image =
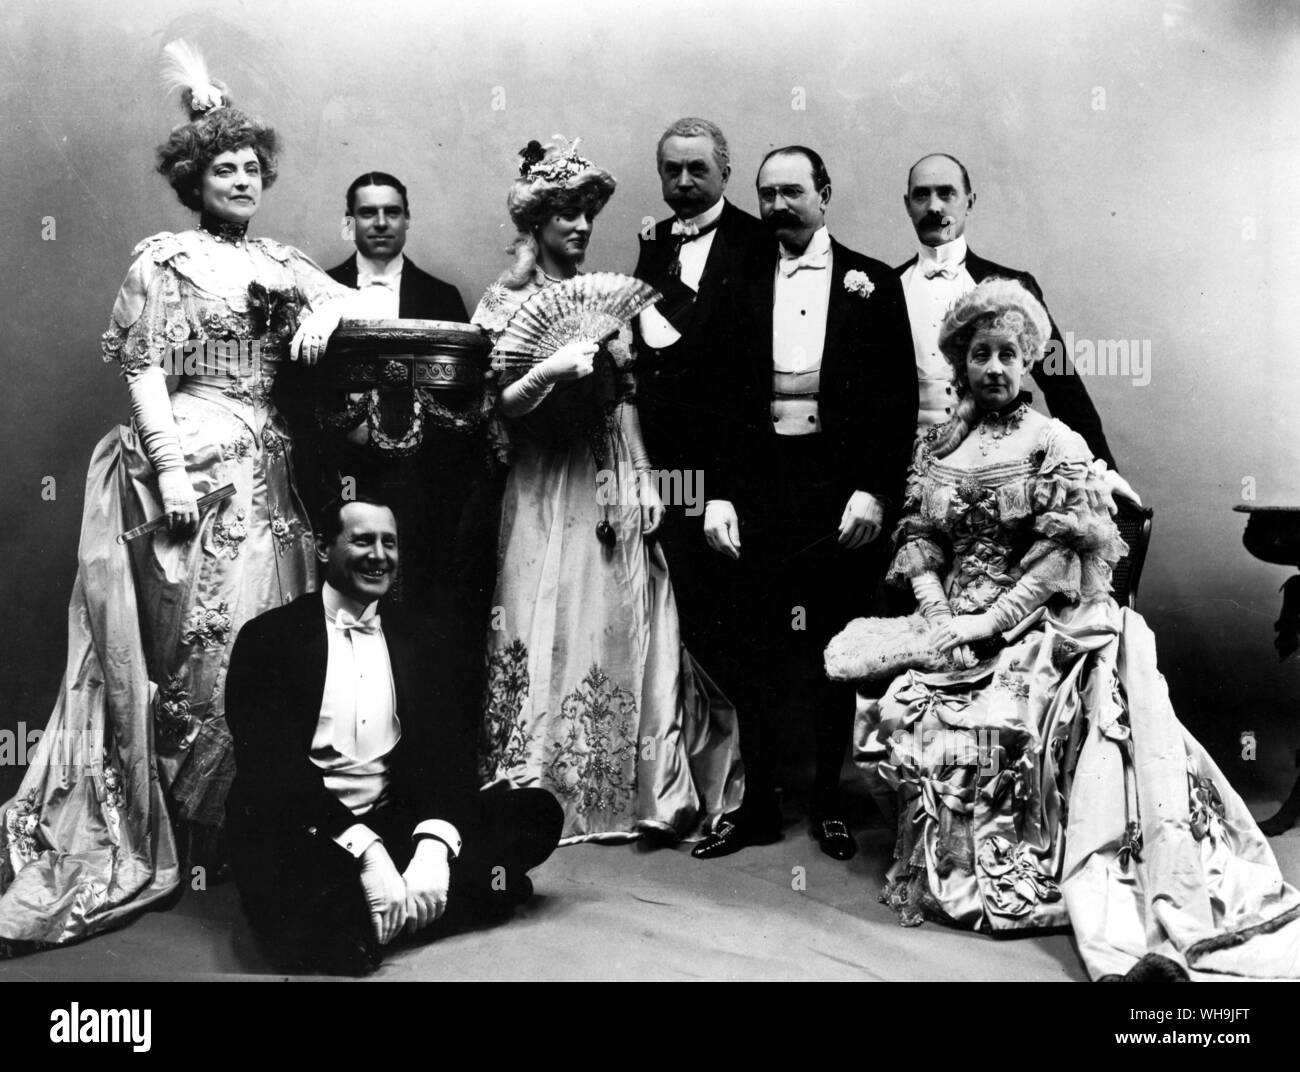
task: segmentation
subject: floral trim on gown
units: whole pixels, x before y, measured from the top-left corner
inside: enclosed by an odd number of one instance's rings
[[[692,839],[709,832],[724,813],[738,806],[744,786],[733,707],[684,648],[666,563],[660,547],[641,538],[639,506],[598,503],[598,480],[613,489],[636,487],[628,445],[611,415],[617,403],[634,395],[628,331],[614,351],[618,368],[606,364],[585,380],[557,386],[535,411],[499,427],[498,438],[511,459],[503,499],[493,624],[487,644],[488,680],[480,748],[482,783],[541,787],[553,792],[565,810],[564,841],[625,840],[647,832]],[[472,317],[496,340],[517,307],[546,283],[538,271],[530,284],[516,290],[494,283]],[[600,520],[607,518],[617,536],[612,547],[604,547],[594,533]]]
[[[904,672],[880,699],[861,708],[855,729],[855,761],[899,792],[898,846],[880,899],[894,907],[906,927],[932,917],[975,930],[1007,932],[1071,926],[1090,975],[1123,974],[1148,952],[1171,957],[1195,977],[1300,977],[1300,894],[1284,881],[1266,840],[1214,762],[1176,719],[1156,664],[1154,638],[1139,615],[1119,608],[1109,596],[1111,569],[1125,551],[1099,471],[1083,439],[1053,419],[1025,459],[964,469],[933,457],[925,439],[917,447],[888,580],[900,585],[929,570],[940,576],[955,614],[981,612],[1029,572],[1045,583],[1054,596],[1004,636],[1006,643],[971,670]]]
[[[270,402],[271,387],[302,309],[347,294],[299,251],[264,238],[247,241],[247,274],[231,274],[229,257],[215,257],[217,239],[201,231],[156,234],[139,245],[103,338],[104,360],[118,363],[125,378],[161,363],[187,340],[230,343],[225,356],[208,347],[171,395],[172,414],[196,498],[232,482],[236,494],[203,513],[196,536],[176,543],[163,531],[118,545],[117,535],[163,512],[154,471],[132,424],[116,427],[96,445],[87,476],[76,579],[69,607],[67,668],[55,709],[15,798],[0,811],[0,953],[71,941],[111,928],[173,891],[182,878],[171,818],[189,836],[191,862],[211,868],[222,862],[216,845],[234,762],[223,706],[224,677],[234,638],[245,621],[315,588],[311,527],[291,478],[293,448],[286,426]]]

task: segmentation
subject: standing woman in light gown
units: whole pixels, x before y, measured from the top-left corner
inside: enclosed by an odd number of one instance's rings
[[[734,711],[682,647],[676,607],[662,551],[652,538],[662,517],[637,419],[630,329],[625,329],[600,354],[595,343],[572,342],[522,374],[505,364],[498,386],[510,466],[503,499],[493,626],[488,637],[488,688],[480,757],[484,783],[540,786],[555,794],[565,809],[565,840],[696,839],[739,803],[742,784]],[[579,274],[596,217],[616,188],[613,177],[559,138],[547,148],[531,142],[508,198],[508,211],[520,234],[511,248],[516,263],[486,291],[473,318],[496,342],[514,314],[531,296]]]
[[[339,300],[346,292],[296,249],[245,233],[263,192],[276,178],[277,137],[269,127],[231,106],[225,86],[211,81],[198,56],[179,41],[167,48],[190,117],[158,150],[158,168],[184,204],[200,214],[196,230],[155,234],[138,245],[103,338],[103,359],[118,366],[129,391],[133,421],[112,430],[94,449],[87,478],[75,584],[69,608],[67,665],[58,701],[20,789],[0,814],[0,954],[73,941],[116,925],[177,888],[186,841],[189,862],[212,870],[223,863],[219,837],[234,760],[222,706],[228,656],[242,623],[315,587],[311,532],[291,473],[292,443],[268,396],[278,367],[288,358],[316,361],[337,321]],[[164,514],[167,527],[121,544],[118,534]],[[229,483],[235,494],[201,513],[196,500]],[[180,374],[174,393],[167,395],[166,373]]]
[[[896,675],[882,698],[860,709],[855,737],[856,762],[898,790],[898,842],[881,897],[909,927],[930,918],[1001,935],[1068,925],[1091,976],[1300,977],[1300,893],[1282,878],[1270,847],[1242,801],[1204,749],[1177,720],[1156,663],[1155,638],[1140,616],[1110,598],[1112,568],[1127,550],[1114,523],[1106,469],[1074,430],[1031,409],[1020,395],[1021,378],[1043,354],[1051,327],[1041,303],[1017,282],[993,278],[957,300],[942,323],[939,347],[953,366],[958,412],[917,445],[887,581],[912,588],[921,612],[910,619],[857,619],[827,649],[827,671],[849,680]]]

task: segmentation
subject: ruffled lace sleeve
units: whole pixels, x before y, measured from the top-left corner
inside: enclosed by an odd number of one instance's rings
[[[927,510],[927,503],[934,498],[926,493],[936,481],[930,469],[931,457],[928,438],[917,441],[908,475],[901,516],[894,533],[895,554],[886,576],[886,582],[898,586],[908,586],[912,578],[931,572],[941,577],[945,576],[951,563],[951,545],[947,536]]]
[[[1041,537],[1028,549],[1020,564],[1025,573],[1033,572],[1073,600],[1092,601],[1109,596],[1113,567],[1129,551],[1114,522],[1115,504],[1104,482],[1105,462],[1095,459],[1083,438],[1061,422],[1053,419],[1046,426],[1041,446],[1043,457],[1031,487],[1034,514],[1033,531]]]
[[[107,329],[100,338],[104,361],[119,363],[123,376],[160,364],[172,347],[189,339],[192,333],[182,296],[178,274],[173,263],[185,251],[176,235],[166,232],[146,238],[133,252],[135,259],[120,288]]]

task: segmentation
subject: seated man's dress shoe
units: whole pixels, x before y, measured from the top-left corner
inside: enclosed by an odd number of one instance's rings
[[[734,812],[732,817],[724,818],[713,833],[709,834],[692,849],[692,856],[699,859],[709,859],[729,855],[750,846],[770,844],[782,839],[779,821],[761,822]]]
[[[858,847],[856,842],[849,832],[847,825],[843,820],[832,818],[814,821],[812,828],[813,835],[819,843],[822,851],[827,855],[838,860],[848,860],[856,854]]]

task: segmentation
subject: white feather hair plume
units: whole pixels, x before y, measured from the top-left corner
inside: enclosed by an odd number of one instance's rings
[[[192,118],[197,118],[213,108],[221,107],[229,103],[228,91],[224,85],[212,79],[202,54],[185,40],[179,39],[167,44],[162,51],[164,55],[162,77],[168,93],[179,88],[182,92],[182,102],[188,110]]]

